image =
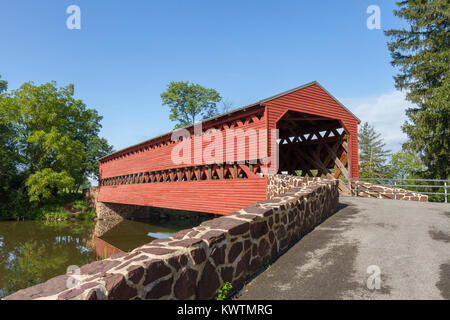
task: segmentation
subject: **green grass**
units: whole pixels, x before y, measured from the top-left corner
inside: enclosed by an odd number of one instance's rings
[[[226,282],[217,292],[216,300],[225,300],[227,297],[229,293],[229,292],[232,288],[232,284],[228,282]]]
[[[96,215],[94,211],[87,202],[79,199],[79,195],[71,196],[70,195],[61,197],[58,202],[44,205],[38,208],[33,208],[29,203],[19,206],[14,210],[5,210],[4,212],[0,210],[0,220],[8,220],[12,219],[17,220],[34,220],[57,221],[67,220],[75,217],[79,220],[86,221],[94,220]],[[70,204],[70,208],[77,211],[77,214],[67,211],[65,208],[68,202]]]
[[[89,210],[91,211],[83,212],[82,212],[77,215],[77,219],[80,220],[89,221],[94,219],[96,215],[95,211],[93,210]]]
[[[50,206],[45,206],[35,210],[35,214],[34,215],[36,220],[64,220],[69,219],[73,217],[73,214],[65,210],[64,207],[56,205],[48,205]]]
[[[80,211],[77,215],[77,219],[80,220],[89,221],[94,219],[96,215],[95,211],[91,208],[89,204],[83,200],[75,200],[77,201],[73,201],[71,205],[72,209],[74,209]]]
[[[79,193],[67,192],[68,193],[61,194],[50,202],[42,204],[38,207],[30,203],[25,193],[20,193],[13,194],[4,202],[0,200],[0,220],[50,220],[67,219],[73,217],[72,214],[64,210],[64,205],[68,203],[74,204],[78,209],[77,210],[86,212],[92,210],[83,200],[83,194]]]
[[[75,200],[74,202],[73,200],[71,207],[76,210],[80,210],[82,212],[86,212],[91,209],[89,205],[89,204],[82,200]]]

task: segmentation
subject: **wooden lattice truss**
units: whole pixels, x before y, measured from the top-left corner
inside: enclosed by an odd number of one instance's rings
[[[257,179],[261,178],[261,164],[257,163],[257,161],[244,161],[241,163],[233,163],[231,164],[225,163],[206,165],[181,167],[172,169],[161,170],[146,172],[142,172],[101,179],[100,184],[102,186],[122,185],[126,184],[149,183],[174,182],[225,179]]]
[[[294,112],[289,111],[278,122],[277,127],[279,131],[279,172],[287,172],[291,174],[299,173],[303,176],[322,176],[338,178],[342,175],[348,180],[349,179],[348,164],[348,156],[349,152],[348,139],[349,137],[338,120]]]

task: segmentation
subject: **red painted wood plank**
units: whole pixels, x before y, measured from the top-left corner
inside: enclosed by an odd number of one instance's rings
[[[113,186],[101,186],[97,201],[106,202],[150,206],[169,208],[174,209],[207,212],[219,214],[227,214],[238,210],[253,203],[266,199],[267,181],[266,177],[257,179],[208,180],[160,183],[137,184]]]

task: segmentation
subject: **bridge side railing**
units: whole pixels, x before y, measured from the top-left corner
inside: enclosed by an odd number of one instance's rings
[[[412,179],[390,178],[352,178],[350,181],[352,191],[356,196],[361,192],[367,192],[382,193],[386,191],[376,187],[386,187],[393,188],[389,191],[394,194],[394,199],[397,199],[399,194],[417,193],[425,195],[430,195],[443,196],[443,201],[448,204],[448,196],[449,198],[448,188],[450,185],[450,180],[428,179]]]
[[[107,186],[124,185],[142,183],[179,182],[184,181],[213,180],[217,179],[221,180],[226,179],[255,179],[263,177],[262,166],[257,160],[246,160],[241,162],[212,164],[196,165],[159,170],[140,172],[111,177],[100,178],[99,186]]]

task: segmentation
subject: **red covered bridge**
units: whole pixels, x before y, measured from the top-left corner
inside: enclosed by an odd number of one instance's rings
[[[299,174],[303,176],[324,176],[337,178],[343,175],[346,179],[358,177],[358,147],[357,128],[359,120],[316,81],[296,88],[221,115],[202,121],[200,132],[197,125],[185,128],[178,139],[174,139],[172,132],[121,150],[100,159],[99,202],[139,205],[222,214],[227,214],[267,198],[267,173]],[[227,136],[226,131],[232,131],[234,135]],[[264,156],[254,150],[266,152]],[[270,132],[264,136],[258,132]]]

